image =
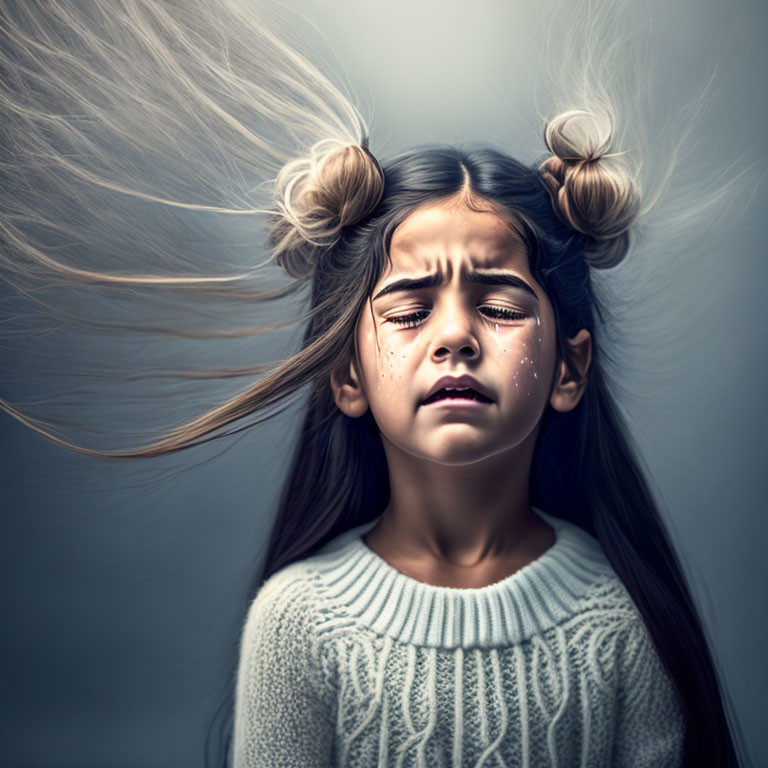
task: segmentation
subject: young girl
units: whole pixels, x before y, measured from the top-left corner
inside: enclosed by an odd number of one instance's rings
[[[626,766],[721,765],[733,760],[714,679],[702,664],[707,655],[682,577],[604,380],[589,270],[613,266],[623,258],[639,201],[631,179],[609,160],[610,126],[593,113],[574,111],[558,115],[545,128],[550,157],[535,169],[493,150],[428,149],[402,154],[382,166],[361,146],[325,157],[303,202],[302,216],[355,210],[334,247],[318,249],[311,265],[314,305],[328,305],[308,327],[302,348],[324,350],[333,370],[315,385],[266,556],[266,581],[252,604],[242,639],[234,730],[235,765],[547,765]]]
[[[614,136],[617,115],[610,100],[585,98],[545,123],[546,155],[531,167],[493,149],[423,148],[381,160],[370,151],[367,127],[355,108],[314,67],[237,6],[125,4],[107,14],[64,3],[6,10],[5,69],[15,73],[2,102],[16,158],[5,188],[4,265],[18,280],[30,275],[130,288],[170,286],[205,294],[273,300],[307,284],[311,289],[309,318],[299,352],[236,396],[139,450],[116,453],[76,447],[5,401],[4,410],[53,440],[92,455],[131,458],[164,455],[237,431],[233,426],[310,384],[305,417],[239,644],[231,759],[234,766],[706,766],[737,765],[714,666],[686,582],[606,381],[603,363],[603,309],[592,284],[593,270],[612,268],[626,256],[642,200],[638,177]],[[182,276],[76,266],[54,249],[51,233],[77,233],[96,256],[118,254],[129,244],[154,255],[159,241],[174,255],[170,233],[187,213],[269,215],[271,259],[295,280],[286,290],[235,293],[253,271],[233,276]],[[252,206],[251,182],[276,169],[272,206]],[[143,222],[147,243],[129,241],[131,214]],[[253,118],[289,129],[279,140]],[[188,240],[178,261],[195,262],[195,243]],[[307,151],[294,157],[279,141],[294,140]]]

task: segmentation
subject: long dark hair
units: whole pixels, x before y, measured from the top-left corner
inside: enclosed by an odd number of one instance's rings
[[[311,315],[299,352],[254,383],[264,366],[243,366],[214,375],[248,377],[249,387],[146,447],[117,454],[74,446],[1,397],[0,410],[59,444],[93,455],[130,459],[171,454],[258,424],[246,422],[308,384],[312,390],[262,567],[250,596],[278,569],[309,554],[336,535],[381,513],[389,498],[386,462],[378,431],[370,414],[352,420],[338,411],[331,396],[328,372],[354,355],[354,327],[383,268],[393,230],[417,206],[456,194],[468,178],[475,198],[509,214],[527,245],[531,271],[550,298],[555,314],[559,355],[568,362],[567,336],[586,327],[594,339],[589,381],[579,405],[570,413],[545,412],[532,463],[530,502],[555,515],[576,523],[595,536],[640,610],[663,663],[680,691],[687,721],[686,763],[700,766],[737,764],[716,671],[694,603],[608,385],[605,351],[600,334],[611,325],[593,290],[585,254],[601,233],[563,222],[553,209],[551,180],[562,185],[575,168],[526,166],[492,150],[419,149],[396,157],[381,168],[356,162],[367,149],[367,128],[345,96],[302,56],[291,51],[252,8],[235,0],[116,1],[108,7],[64,0],[56,3],[5,3],[0,10],[0,112],[4,134],[0,191],[0,268],[3,280],[26,296],[28,287],[71,284],[132,291],[169,290],[250,303],[288,296],[303,285],[302,279],[274,291],[246,290],[254,269],[226,277],[212,269],[210,237],[188,237],[188,216],[245,219],[278,211],[286,228],[275,227],[272,253],[290,274],[312,267]],[[558,61],[584,85],[613,83],[617,72],[610,51],[625,50],[611,35],[610,46],[592,44],[588,36],[576,36],[574,48],[593,58],[583,70],[563,48],[552,48]],[[337,175],[312,200],[317,217],[302,218],[295,180],[321,178],[325,168]],[[255,184],[276,175],[275,194],[264,204]],[[589,108],[592,102],[562,81],[569,102]],[[196,336],[186,326],[179,337],[228,338],[234,335],[207,331]],[[336,170],[332,160],[340,147],[349,149]],[[231,690],[219,711],[231,713]],[[254,336],[260,329],[240,329],[239,336]],[[583,17],[590,29],[598,14]]]
[[[302,347],[308,347],[347,315],[339,352],[351,356],[354,324],[385,265],[394,229],[418,206],[454,195],[464,187],[466,169],[475,198],[501,207],[510,214],[527,246],[531,272],[545,290],[554,308],[558,353],[569,366],[567,340],[583,327],[589,330],[594,341],[586,391],[576,408],[563,414],[547,406],[534,453],[530,482],[531,504],[578,525],[597,538],[642,615],[663,664],[680,692],[686,720],[685,766],[736,766],[737,762],[716,670],[697,611],[675,552],[610,389],[600,342],[602,333],[610,329],[609,314],[596,295],[584,255],[586,237],[563,224],[555,214],[541,172],[490,148],[466,152],[450,148],[412,150],[384,165],[385,189],[381,203],[367,219],[346,231],[337,245],[319,256],[313,284],[313,307],[333,295],[337,298],[324,313],[314,315],[306,330]],[[263,567],[251,591],[254,596],[264,580],[284,566],[314,552],[334,536],[379,516],[389,501],[389,489],[386,460],[378,429],[369,411],[357,420],[344,415],[335,405],[328,379],[314,383],[274,522]]]

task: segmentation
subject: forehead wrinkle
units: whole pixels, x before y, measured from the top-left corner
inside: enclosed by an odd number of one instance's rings
[[[392,261],[392,267],[381,278],[410,277],[421,277],[437,273],[445,281],[449,281],[455,276],[462,276],[475,269],[499,270],[510,269],[527,273],[527,254],[523,248],[512,251],[497,249],[479,255],[476,250],[448,253],[431,253],[420,259],[417,253],[411,253],[404,263]],[[454,262],[458,268],[454,271]]]
[[[491,261],[511,255],[525,255],[527,251],[525,244],[513,230],[509,229],[502,238],[495,234],[486,234],[476,231],[464,231],[458,238],[454,232],[441,234],[437,237],[426,238],[415,235],[407,235],[402,242],[393,242],[390,248],[390,257],[398,256],[410,260],[427,260],[431,258],[444,259],[456,256],[462,258],[466,256],[482,261],[487,260]]]
[[[424,276],[439,271],[450,278],[453,274],[452,263],[458,259],[462,269],[466,269],[467,262],[473,267],[489,269],[509,267],[520,268],[519,259],[523,260],[523,270],[527,272],[527,247],[511,223],[499,215],[490,211],[470,214],[469,218],[477,222],[476,216],[483,216],[482,224],[476,224],[462,217],[457,218],[447,213],[453,209],[438,205],[416,212],[397,228],[390,243],[388,267],[382,278],[403,274],[410,276]]]

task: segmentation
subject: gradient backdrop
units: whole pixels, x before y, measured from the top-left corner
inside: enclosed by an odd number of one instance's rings
[[[234,440],[130,467],[91,459],[51,445],[6,416],[0,417],[0,616],[0,766],[97,768],[202,767],[205,729],[233,659],[247,592],[267,535],[300,412],[298,407]],[[609,279],[631,321],[620,397],[683,561],[756,766],[768,765],[765,696],[768,686],[765,646],[768,585],[764,555],[768,527],[766,286],[768,281],[765,166],[767,6],[754,0],[630,1],[637,18],[656,17],[661,53],[658,100],[670,106],[686,100],[718,63],[710,106],[693,131],[697,147],[686,168],[695,183],[712,183],[702,160],[741,157],[753,164],[752,191],[739,205],[746,211],[731,232],[702,231],[686,257],[671,265],[658,256],[618,271]],[[541,151],[540,125],[532,104],[538,9],[548,4],[529,0],[423,1],[292,0],[287,4],[306,13],[328,37],[315,48],[337,71],[341,59],[351,85],[370,106],[372,149],[383,156],[415,144],[434,142],[488,142],[530,161]],[[1,396],[20,401],[50,391],[13,375],[20,352],[0,347]],[[241,349],[268,359],[287,354],[299,341],[298,331]],[[105,411],[113,423],[137,418],[117,400],[78,413],[97,423]],[[164,347],[134,344],[123,349],[138,360],[164,354]],[[214,365],[220,352],[192,345],[185,352],[201,364]],[[173,404],[145,401],[147,420],[171,413]],[[100,340],[86,348],[93,355],[117,342]],[[182,404],[195,414],[198,402]]]

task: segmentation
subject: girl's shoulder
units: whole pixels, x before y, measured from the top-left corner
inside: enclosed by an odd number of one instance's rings
[[[289,625],[297,631],[305,633],[310,631],[322,612],[321,599],[316,586],[312,568],[309,560],[299,560],[281,568],[266,579],[256,593],[249,606],[245,627],[246,632],[252,628],[268,625],[285,627]]]
[[[591,585],[580,598],[579,607],[581,612],[607,613],[618,619],[630,620],[641,616],[626,586],[612,566],[606,561]]]
[[[349,624],[348,614],[338,602],[328,598],[327,589],[317,565],[323,561],[323,556],[316,553],[285,565],[265,579],[249,606],[243,630],[244,637],[254,634],[272,636],[279,634],[302,638],[303,644],[316,650],[334,635],[334,631]]]
[[[644,619],[625,584],[610,564],[606,562],[599,574],[578,600],[575,606],[572,618],[566,624],[571,627],[578,627],[582,625],[589,625],[594,633],[609,636],[619,633],[633,633],[642,632],[645,628]]]
[[[581,598],[579,608],[564,627],[572,645],[580,647],[601,670],[605,679],[614,678],[630,685],[641,676],[650,676],[656,685],[669,686],[669,676],[664,668],[644,618],[626,586],[612,567],[608,566],[603,574]]]

